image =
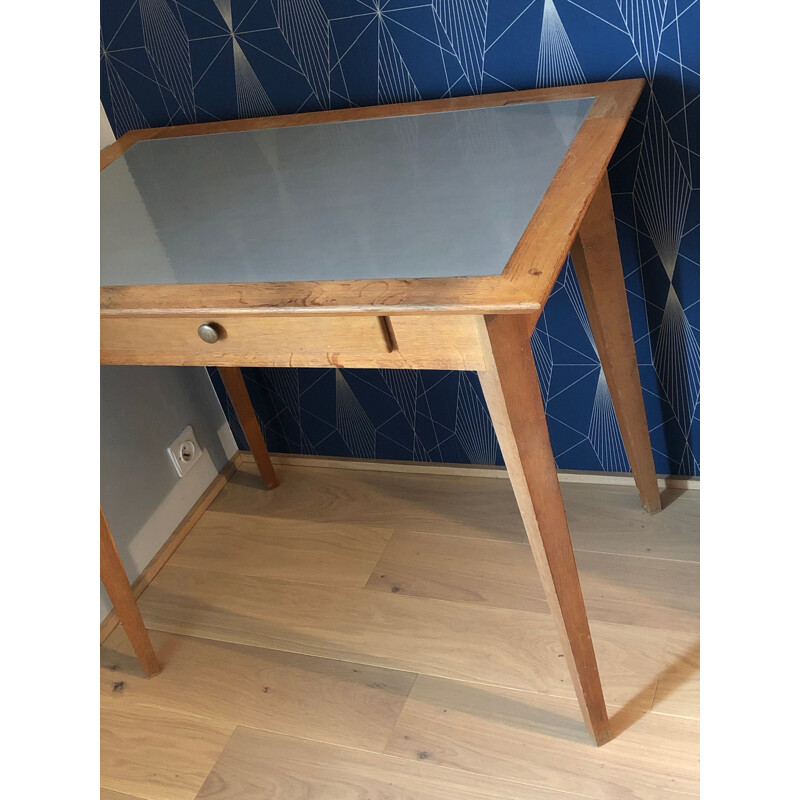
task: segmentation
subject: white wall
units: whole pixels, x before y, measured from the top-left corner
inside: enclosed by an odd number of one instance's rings
[[[236,450],[236,445],[206,371],[202,368],[101,366],[101,502],[129,579],[133,581],[142,571]],[[204,455],[183,478],[179,478],[170,461],[166,449],[187,424],[192,426]],[[113,141],[113,135],[101,105],[101,147]],[[101,620],[109,613],[111,604],[101,584]]]
[[[115,137],[101,102],[100,111],[100,147],[101,149],[114,142],[115,141]]]
[[[237,449],[207,373],[203,368],[101,366],[101,501],[129,580],[137,577]],[[183,478],[179,478],[165,450],[187,424],[191,424],[204,454]],[[101,587],[101,620],[111,610],[110,602]]]

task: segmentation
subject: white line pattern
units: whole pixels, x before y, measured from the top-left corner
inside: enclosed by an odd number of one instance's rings
[[[670,286],[661,325],[653,354],[655,368],[678,424],[687,440],[696,410],[700,387],[700,358],[699,345],[695,334],[689,324],[674,287]]]
[[[559,16],[553,0],[544,0],[543,19],[537,69],[537,86],[544,87],[577,84],[586,82],[585,76]]]
[[[626,472],[630,469],[616,416],[613,407],[605,374],[601,368],[599,372],[587,437],[601,462],[606,470],[617,472]]]
[[[483,84],[483,66],[486,43],[486,30],[488,11],[488,0],[433,0],[432,7],[438,18],[463,71],[471,92],[480,94]]]
[[[469,375],[459,372],[459,379],[455,431],[456,435],[472,464],[492,464],[496,462],[498,445],[491,420],[483,401],[482,395],[477,392]]]
[[[139,4],[145,47],[154,69],[159,71],[165,84],[169,88],[188,122],[196,122],[196,117],[188,38],[180,17],[172,11],[172,7],[164,0],[139,0]]]
[[[667,0],[617,0],[620,11],[647,77],[652,79],[654,74],[658,57],[661,35],[664,25],[664,17],[667,5]]]
[[[633,194],[637,208],[641,214],[669,278],[673,278],[691,193],[691,188],[654,97],[651,95]]]
[[[335,394],[337,427],[352,456],[363,458],[375,458],[376,446],[376,436],[375,429],[359,401],[339,368],[335,371]]]
[[[273,5],[280,29],[283,35],[322,108],[330,108],[329,47],[330,24],[318,0],[274,0]]]
[[[232,37],[237,104],[240,118],[275,115],[276,111],[265,90],[260,82],[236,38]]]
[[[378,97],[379,103],[398,103],[419,100],[421,96],[382,14],[378,14],[377,24],[378,50]]]

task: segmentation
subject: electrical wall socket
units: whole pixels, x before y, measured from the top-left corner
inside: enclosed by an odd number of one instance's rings
[[[191,426],[187,426],[167,449],[170,458],[179,476],[182,477],[190,470],[203,454],[204,451],[199,447],[195,435]]]

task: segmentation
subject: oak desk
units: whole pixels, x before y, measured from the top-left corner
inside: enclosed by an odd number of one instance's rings
[[[607,714],[552,453],[530,342],[534,326],[570,250],[631,466],[645,509],[656,512],[660,503],[635,354],[606,168],[644,85],[641,79],[363,108],[132,131],[102,152],[101,355],[102,364],[198,365],[218,366],[268,489],[278,485],[240,370],[241,366],[356,367],[477,370],[588,730],[599,745],[609,739]],[[160,669],[101,510],[101,572],[107,591],[147,673]]]

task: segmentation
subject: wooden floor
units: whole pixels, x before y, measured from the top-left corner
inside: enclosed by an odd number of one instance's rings
[[[573,798],[680,799],[699,795],[699,491],[666,490],[664,512],[650,518],[641,508],[635,488],[562,484],[614,738],[601,749],[590,745],[507,480],[280,466],[281,487],[266,493],[253,466],[246,461],[140,598],[140,607],[165,670],[152,680],[144,679],[119,626],[101,650],[101,800],[283,799],[330,800],[569,800]]]

